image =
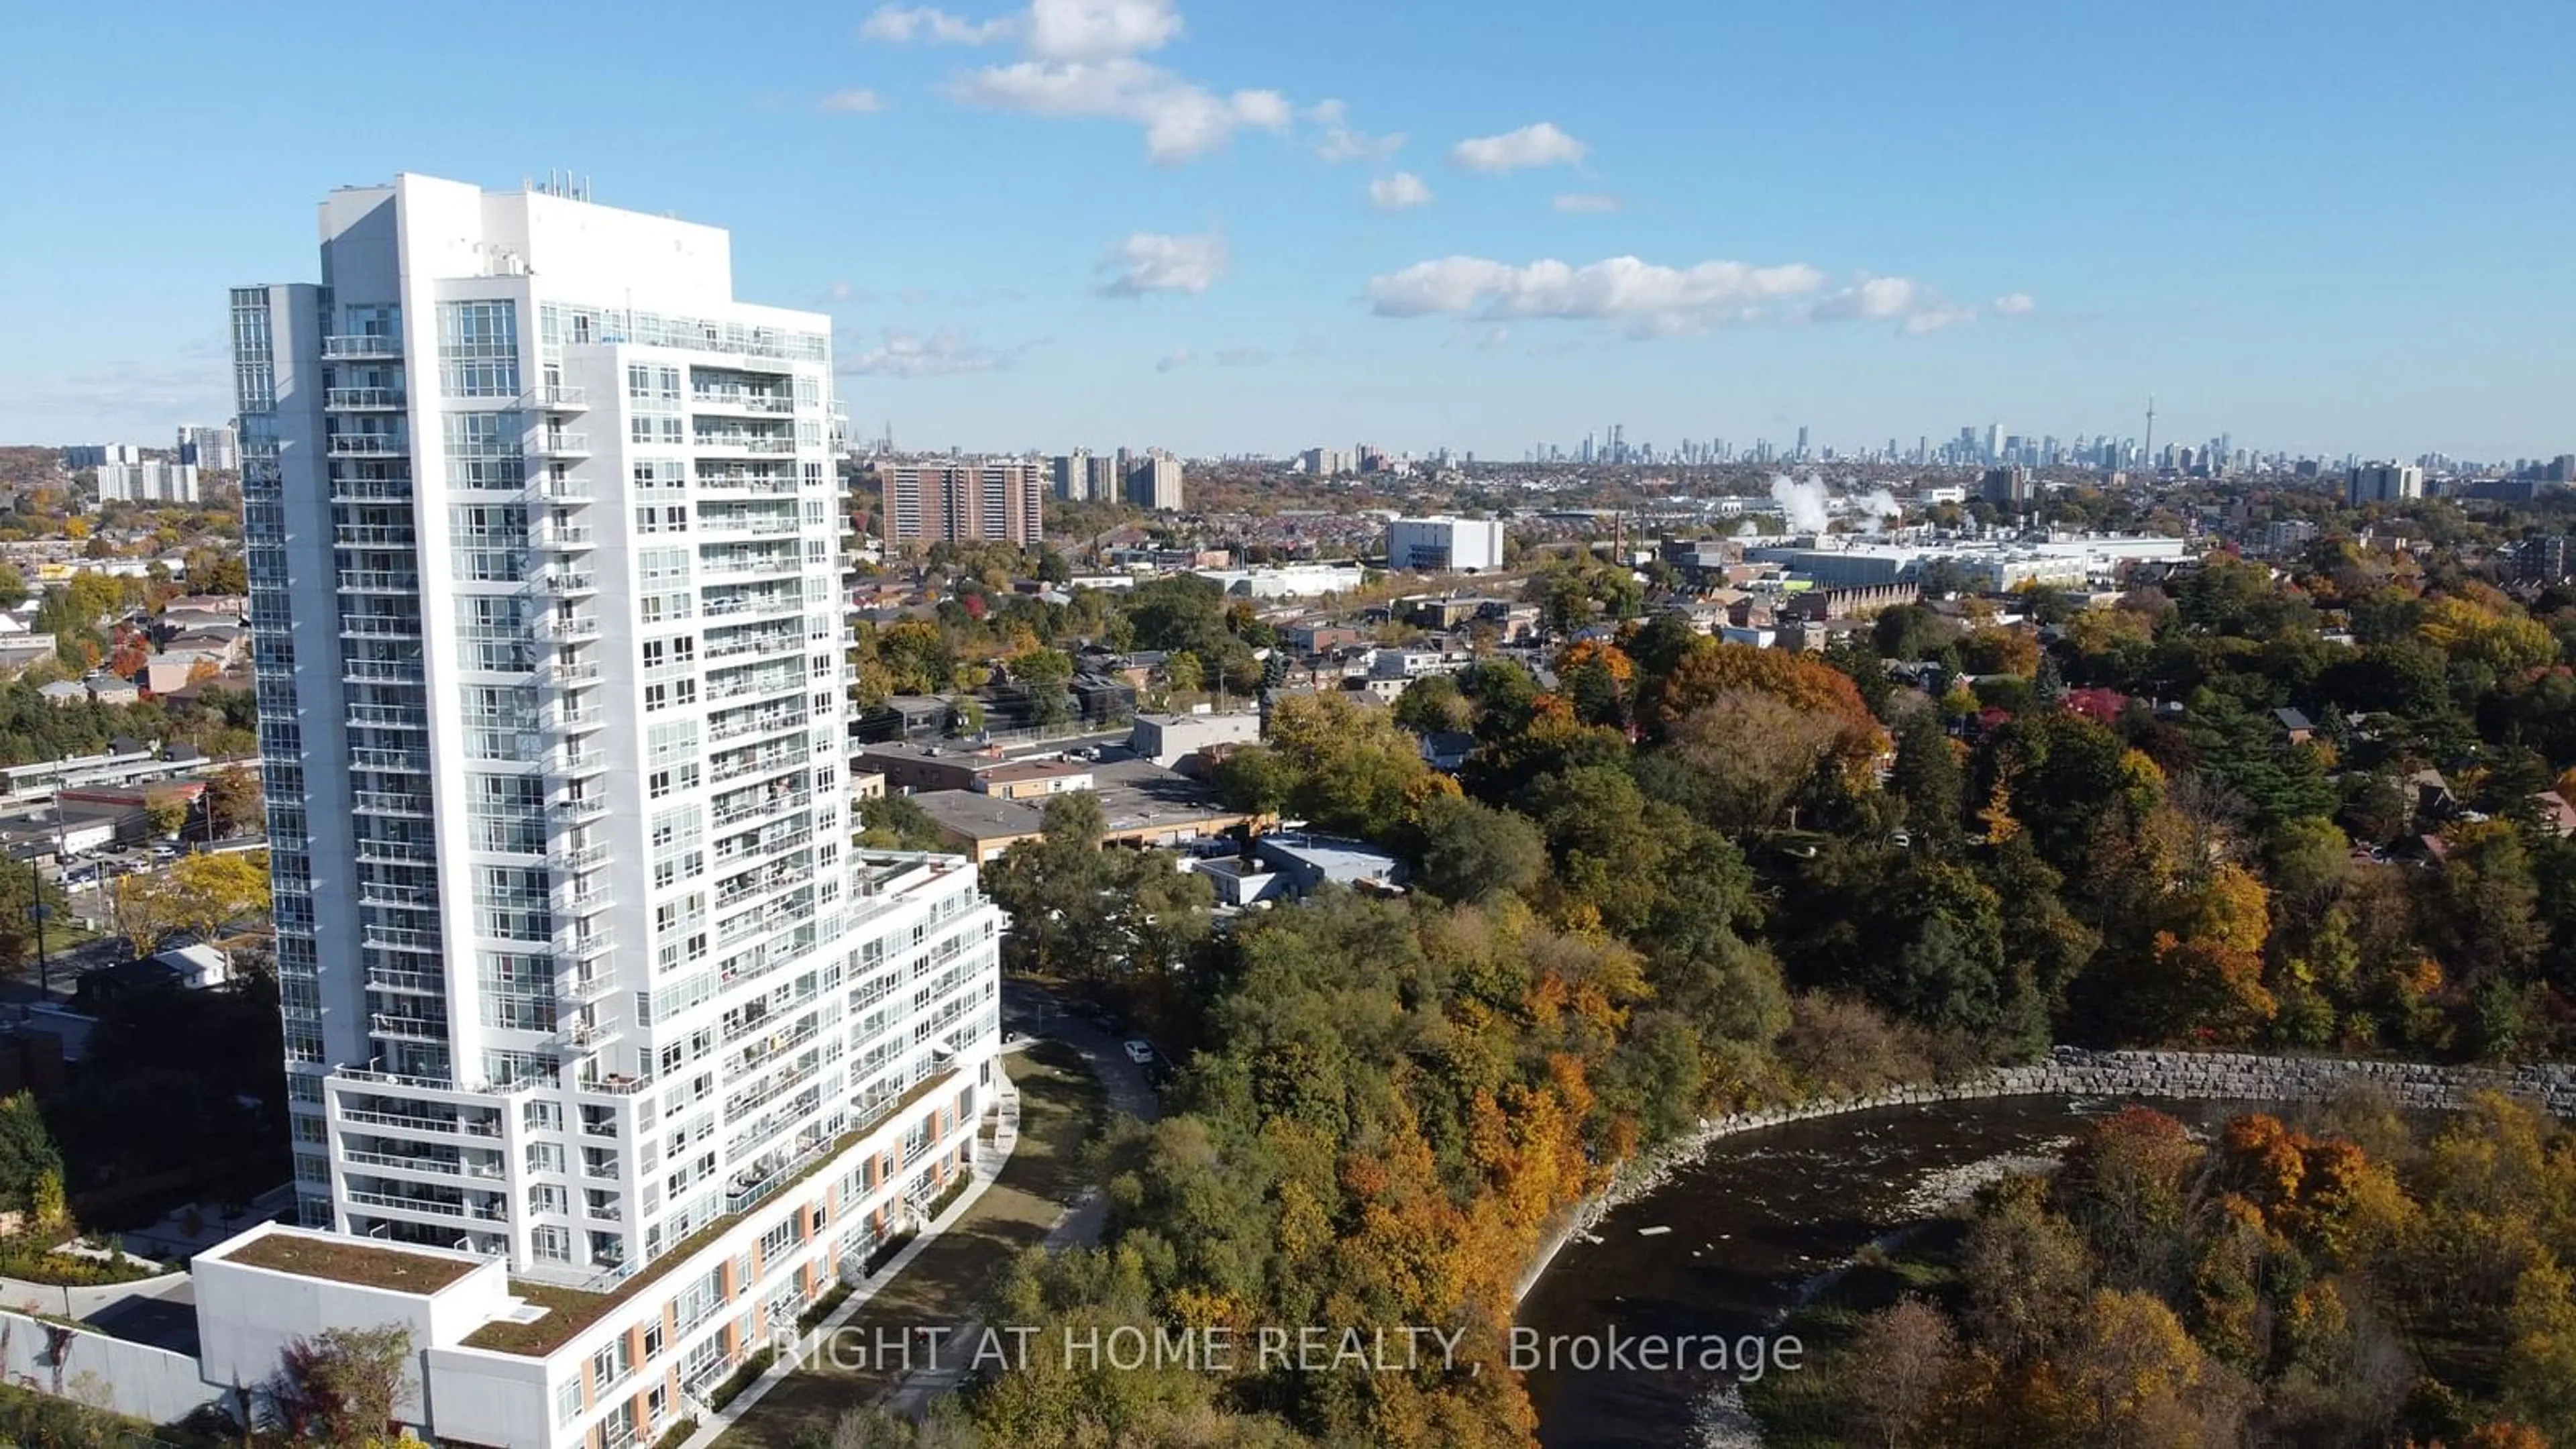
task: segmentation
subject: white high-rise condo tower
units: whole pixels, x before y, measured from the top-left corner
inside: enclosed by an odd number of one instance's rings
[[[387,186],[335,191],[321,205],[321,282],[233,292],[246,534],[297,1182],[307,1228],[507,1262],[424,1294],[474,1300],[424,1315],[427,1374],[470,1371],[471,1387],[425,1396],[441,1436],[495,1444],[648,1443],[693,1394],[874,1252],[967,1167],[998,1040],[996,913],[963,861],[856,851],[846,783],[844,500],[829,446],[833,403],[828,318],[735,302],[724,230],[605,207],[551,188],[504,192],[406,174]],[[240,1382],[278,1342],[256,1273],[336,1274],[310,1234],[269,1232],[283,1244],[200,1259],[200,1314]]]

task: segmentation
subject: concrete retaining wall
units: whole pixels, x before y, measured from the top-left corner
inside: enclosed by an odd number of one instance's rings
[[[1552,1234],[1517,1286],[1516,1298],[1525,1296],[1566,1241],[1595,1227],[1614,1208],[1655,1189],[1675,1170],[1701,1158],[1723,1137],[1789,1123],[1881,1108],[2033,1095],[2100,1096],[2262,1102],[2320,1102],[2357,1086],[2382,1093],[2401,1109],[2456,1110],[2478,1091],[2500,1091],[2531,1101],[2562,1117],[2576,1115],[2576,1064],[2531,1064],[2507,1070],[2350,1059],[2142,1050],[2097,1051],[2060,1046],[2044,1060],[1956,1083],[1895,1088],[1858,1097],[1822,1099],[1704,1119],[1688,1134],[1622,1165],[1608,1190],[1578,1205],[1563,1228]]]
[[[68,1286],[44,1284],[0,1276],[0,1308],[21,1309],[32,1307],[37,1311],[81,1319],[131,1297],[164,1297],[189,1280],[183,1270],[119,1284],[99,1286]]]
[[[77,1400],[91,1406],[160,1424],[175,1421],[224,1395],[201,1380],[197,1358],[7,1311],[0,1311],[0,1372],[10,1384]]]

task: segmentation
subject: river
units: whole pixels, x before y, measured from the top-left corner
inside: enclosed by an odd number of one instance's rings
[[[1702,1161],[1678,1170],[1655,1191],[1610,1213],[1589,1240],[1566,1243],[1523,1301],[1517,1322],[1541,1336],[1660,1335],[1753,1335],[1790,1304],[1801,1286],[1896,1227],[1931,1215],[1984,1180],[2052,1155],[2088,1119],[2121,1105],[2108,1099],[2018,1097],[1860,1111],[1720,1138]],[[1526,1374],[1544,1449],[1664,1449],[1674,1445],[1751,1443],[1710,1428],[1711,1403],[1733,1376],[1730,1372],[1538,1369]],[[2236,1108],[2199,1102],[2152,1104],[2189,1122],[2218,1122]]]

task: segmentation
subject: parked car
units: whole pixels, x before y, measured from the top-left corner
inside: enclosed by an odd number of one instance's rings
[[[1156,1059],[1156,1053],[1151,1044],[1141,1039],[1131,1039],[1124,1043],[1124,1049],[1130,1061],[1140,1066],[1151,1065]]]

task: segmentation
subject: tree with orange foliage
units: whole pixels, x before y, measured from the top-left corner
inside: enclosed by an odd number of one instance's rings
[[[1850,677],[1819,659],[1793,652],[1702,640],[1685,652],[1667,676],[1644,686],[1652,696],[1650,709],[1641,698],[1641,715],[1648,715],[1658,732],[1667,731],[1685,715],[1731,691],[1748,690],[1770,695],[1800,710],[1833,720],[1836,728],[1833,756],[1851,771],[1866,768],[1889,746],[1888,737],[1870,712]]]

